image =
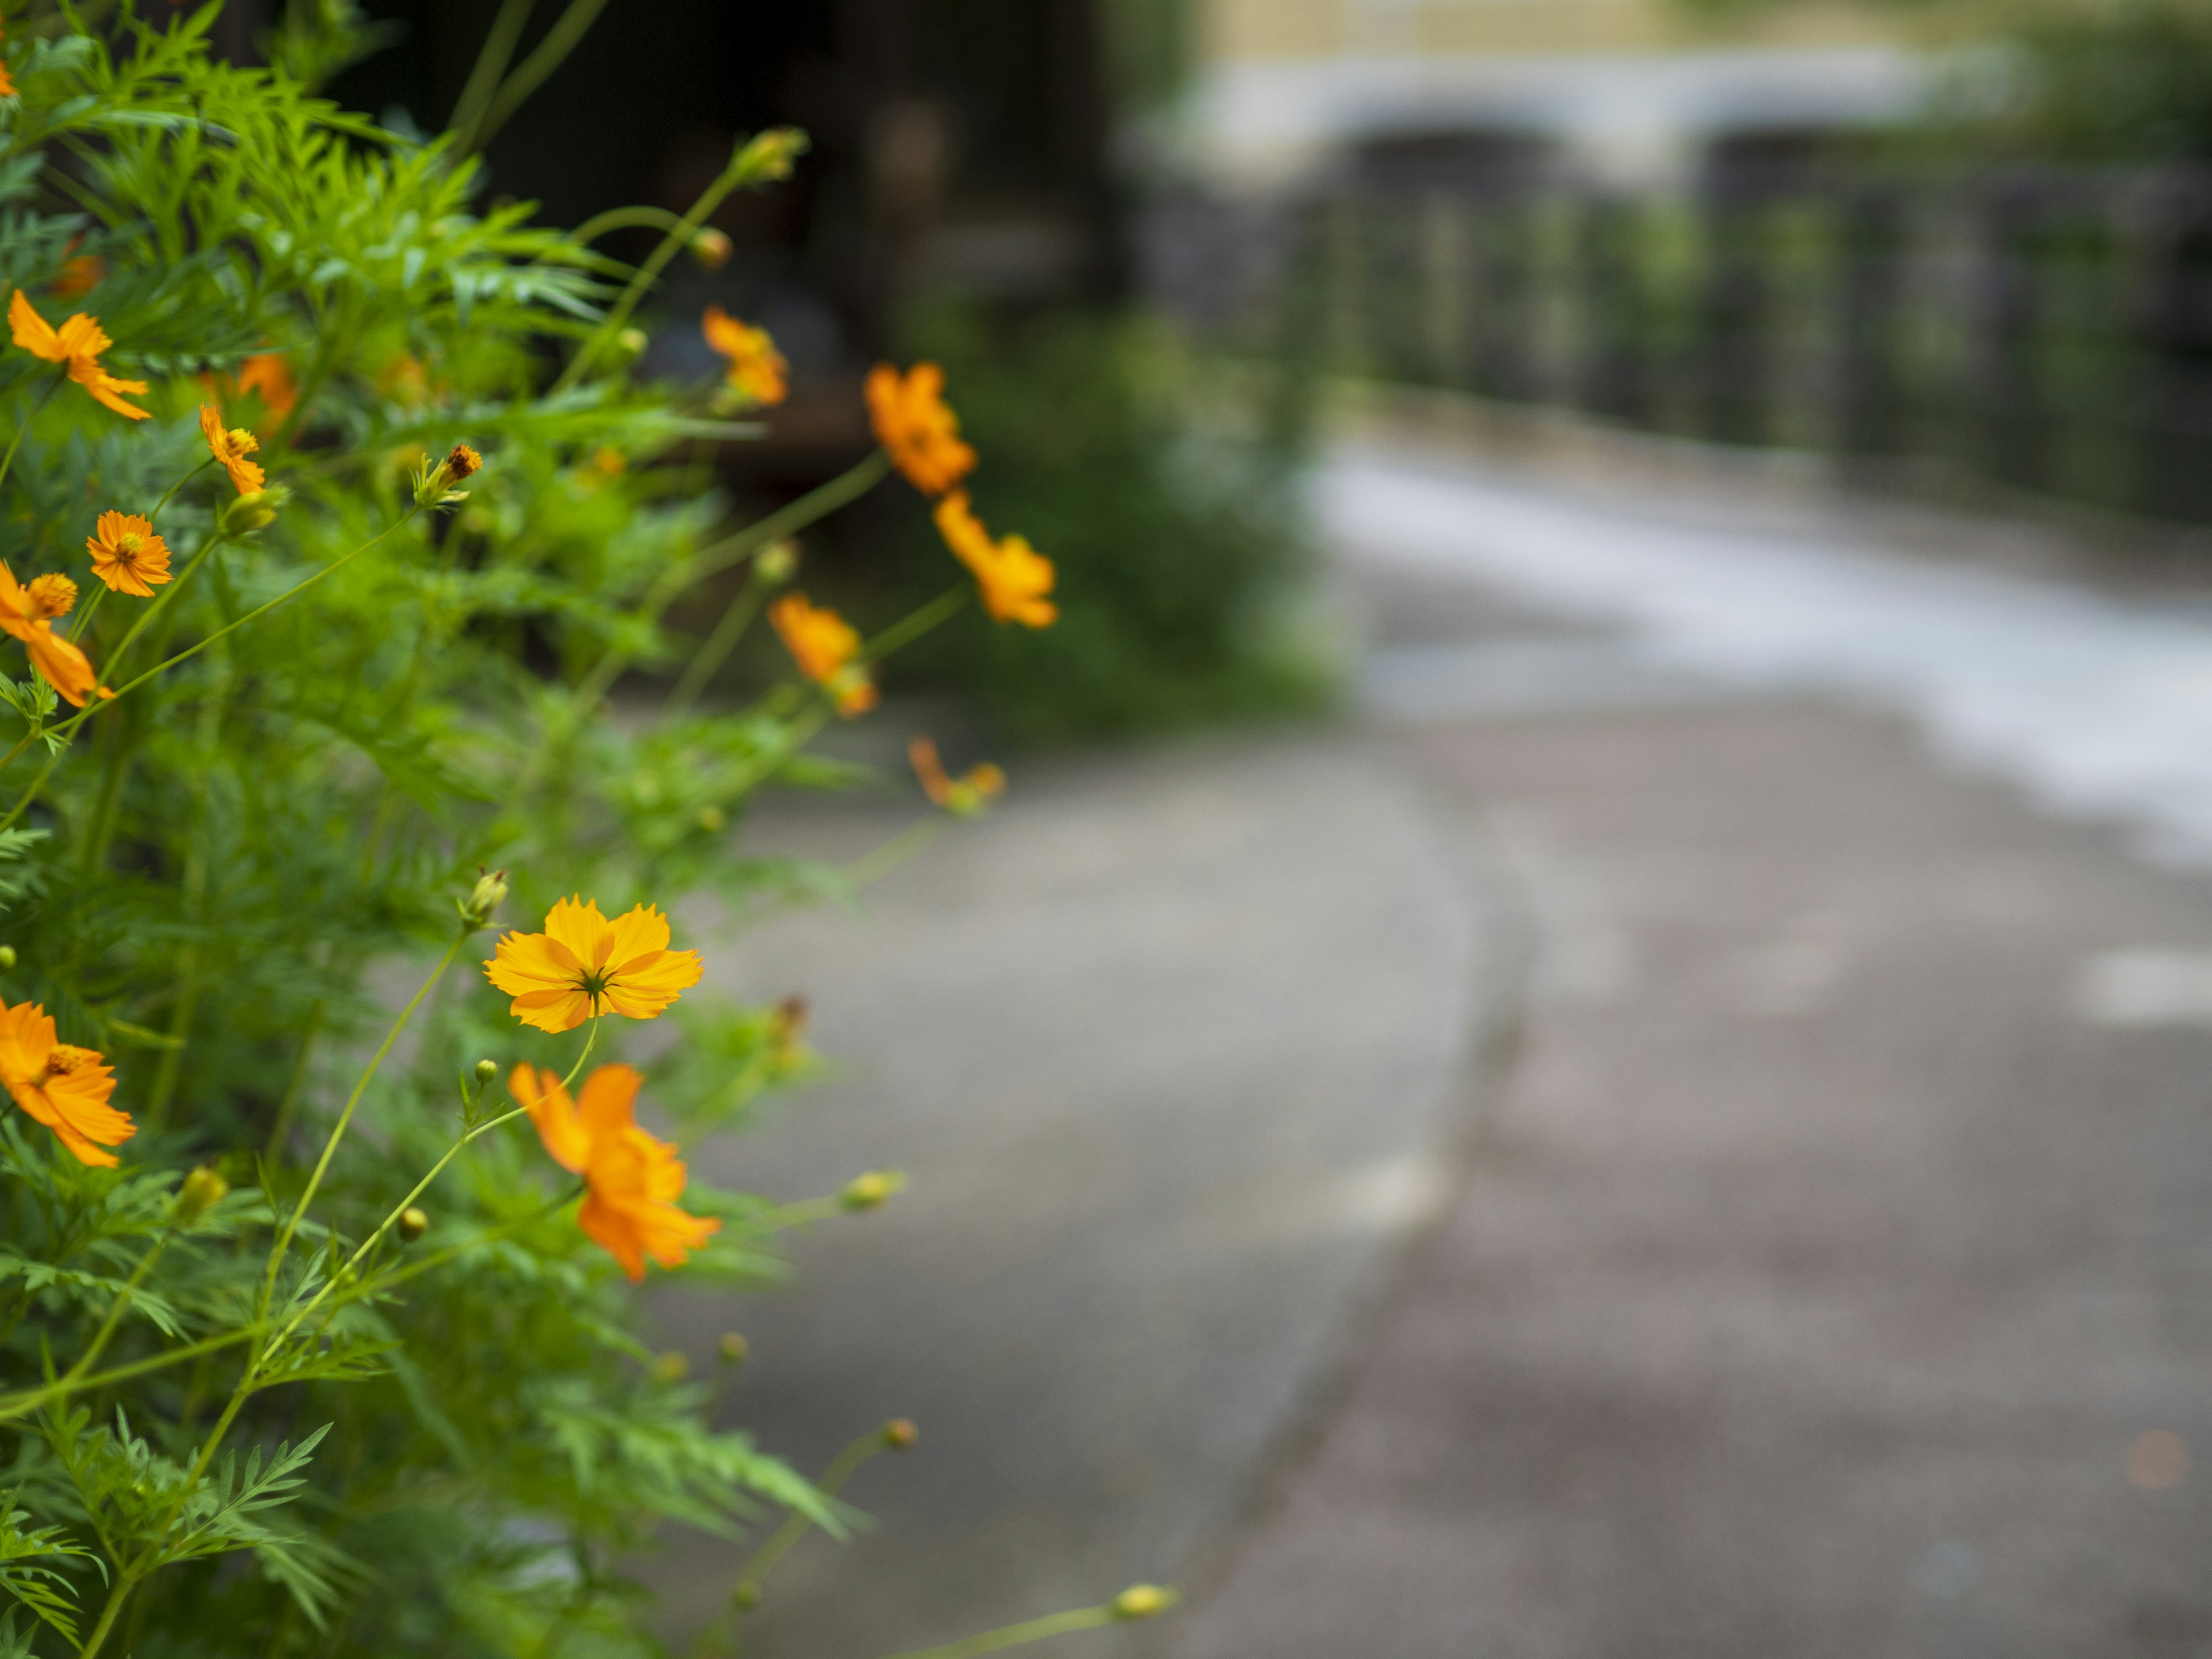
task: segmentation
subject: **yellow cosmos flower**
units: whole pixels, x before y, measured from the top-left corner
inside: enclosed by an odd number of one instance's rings
[[[939,365],[923,362],[902,377],[892,364],[878,364],[869,373],[865,389],[875,436],[901,471],[923,494],[938,497],[957,484],[976,465],[976,452],[959,437],[958,418],[943,400],[944,374]]]
[[[579,1099],[573,1102],[555,1072],[516,1066],[509,1079],[510,1091],[528,1112],[548,1152],[565,1168],[585,1177],[588,1192],[577,1218],[585,1233],[617,1259],[632,1281],[642,1280],[647,1255],[666,1268],[679,1266],[720,1228],[718,1219],[692,1216],[678,1206],[688,1175],[674,1146],[659,1139],[634,1122],[634,1102],[643,1079],[632,1067],[619,1064],[601,1065],[585,1082]]]
[[[656,908],[641,904],[610,923],[593,902],[573,897],[554,904],[542,933],[507,933],[498,940],[495,957],[484,963],[489,981],[512,996],[511,1012],[522,1023],[554,1034],[573,1030],[587,1019],[611,1012],[635,1019],[655,1018],[700,979],[704,964],[698,952],[671,951],[668,921]]]
[[[934,511],[935,521],[949,547],[975,576],[986,608],[998,623],[1018,622],[1036,629],[1048,626],[1056,619],[1057,607],[1043,596],[1052,591],[1055,579],[1054,566],[1019,535],[995,541],[973,514],[965,491],[954,491],[939,501]]]
[[[114,1085],[112,1069],[97,1051],[56,1042],[56,1024],[39,1004],[23,1003],[10,1008],[0,1003],[0,1079],[21,1110],[52,1130],[73,1155],[88,1165],[115,1166],[119,1159],[104,1148],[122,1144],[136,1133],[132,1119],[109,1105]]]
[[[224,467],[239,495],[243,495],[262,490],[265,482],[264,468],[246,458],[259,450],[258,441],[253,434],[243,428],[224,429],[220,413],[213,404],[203,404],[200,409],[200,424],[213,458]]]
[[[1005,790],[1006,780],[1002,769],[992,763],[981,763],[960,779],[953,779],[945,770],[933,739],[919,734],[910,740],[908,757],[927,798],[934,805],[961,817],[970,816]]]
[[[28,586],[19,584],[3,561],[0,562],[0,630],[23,642],[32,664],[61,696],[76,707],[82,707],[96,689],[104,696],[112,695],[97,685],[97,678],[86,654],[73,642],[52,633],[52,618],[67,613],[76,597],[75,584],[64,577],[49,576],[34,579]]]
[[[745,324],[728,315],[719,304],[708,306],[702,319],[702,332],[709,347],[729,360],[726,378],[729,385],[753,404],[765,406],[781,403],[787,393],[787,363],[765,330]]]
[[[148,390],[146,382],[120,380],[112,375],[98,362],[99,356],[112,343],[93,316],[81,313],[73,314],[57,328],[46,323],[20,288],[14,292],[9,308],[10,334],[15,344],[44,360],[66,365],[69,376],[105,406],[136,421],[148,418],[149,412],[126,403],[121,394],[143,395]]]
[[[849,718],[875,706],[878,693],[864,665],[856,661],[862,644],[859,635],[833,609],[814,606],[803,594],[793,592],[779,599],[769,609],[769,620],[803,674],[823,688],[842,715]]]
[[[170,553],[163,538],[155,533],[148,518],[109,510],[98,520],[97,533],[87,541],[94,574],[110,590],[151,598],[153,587],[170,581]]]

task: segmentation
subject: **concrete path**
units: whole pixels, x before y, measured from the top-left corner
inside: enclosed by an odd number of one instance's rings
[[[754,1354],[725,1415],[815,1469],[852,1437],[896,1414],[920,1423],[919,1449],[872,1465],[850,1493],[879,1524],[848,1547],[811,1538],[780,1570],[748,1628],[746,1655],[868,1658],[1109,1596],[1131,1581],[1170,1579],[1228,1538],[1266,1448],[1298,1419],[1404,1245],[1449,1196],[1462,1084],[1506,933],[1478,914],[1415,791],[1356,738],[1304,733],[1018,768],[1009,798],[870,892],[857,914],[815,910],[780,919],[714,958],[738,988],[764,998],[804,988],[838,1079],[796,1097],[762,1128],[699,1152],[697,1167],[719,1182],[791,1197],[833,1190],[862,1169],[902,1168],[913,1184],[887,1211],[827,1226],[797,1248],[798,1295],[763,1299],[665,1298],[664,1322],[703,1367],[720,1330],[742,1329]],[[921,809],[902,796],[786,802],[768,813],[753,843],[845,858],[884,841]],[[703,1619],[733,1582],[732,1553],[694,1540],[654,1564],[679,1630]],[[1127,1651],[1126,1636],[1087,1638],[1093,1652]]]
[[[800,1248],[799,1296],[666,1300],[667,1328],[701,1359],[732,1325],[755,1344],[728,1416],[810,1467],[889,1415],[918,1419],[921,1449],[872,1466],[852,1492],[881,1526],[848,1547],[808,1540],[750,1626],[749,1659],[867,1659],[1170,1577],[1194,1595],[1177,1620],[1072,1639],[1066,1651],[1212,1659],[1805,1659],[2212,1655],[2212,888],[2175,867],[2212,844],[2212,628],[2203,615],[1991,564],[1967,572],[1817,506],[1528,480],[1398,446],[1344,451],[1323,480],[1351,595],[1372,622],[1364,720],[1348,727],[1024,768],[1006,806],[899,872],[857,913],[783,918],[717,963],[754,994],[808,990],[842,1077],[698,1161],[719,1180],[796,1196],[892,1164],[915,1183],[888,1212],[827,1228]],[[769,842],[848,856],[883,839],[911,809],[851,799],[778,806]],[[691,1543],[655,1564],[684,1625],[727,1590],[732,1553]]]
[[[1803,652],[1778,617],[1734,636],[1771,647],[1760,673],[1730,672],[1727,536],[1706,564],[1667,512],[1638,521],[1614,494],[1554,491],[1501,529],[1479,508],[1508,488],[1471,470],[1434,483],[1456,510],[1393,538],[1377,510],[1358,514],[1357,569],[1384,641],[1370,685],[1407,763],[1514,850],[1543,942],[1528,1036],[1437,1249],[1370,1342],[1345,1407],[1226,1575],[1166,1645],[1182,1659],[1882,1659],[1909,1655],[2179,1656],[2212,1652],[2212,1481],[2189,1465],[2212,1448],[2212,889],[2125,855],[2109,832],[2039,817],[2022,797],[2039,756],[2096,753],[2099,710],[2116,754],[2166,754],[2170,794],[2142,766],[2104,805],[2147,830],[2194,823],[2173,719],[2131,751],[2124,649],[2058,656],[2052,696],[2010,699],[2014,742],[1966,750],[1990,781],[1930,757],[1943,706],[1914,685],[2001,686],[2006,677],[1911,596],[1960,585],[1875,548],[1776,556],[1845,565],[1866,590],[1855,609],[1821,586],[1787,601]],[[1851,688],[1901,708],[1895,718],[1795,695],[1851,655],[1892,661]],[[2048,634],[2088,643],[2116,624],[2106,600],[2046,592]],[[1381,469],[1363,455],[1351,491],[1375,487]],[[1771,601],[1788,568],[1747,581]]]

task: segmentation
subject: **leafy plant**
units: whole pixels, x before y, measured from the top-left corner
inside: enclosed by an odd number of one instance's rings
[[[773,185],[804,143],[788,131],[757,135],[635,271],[507,204],[483,209],[465,141],[388,133],[308,89],[365,44],[349,4],[303,0],[272,38],[269,70],[225,64],[207,49],[216,14],[9,9],[0,100],[0,265],[15,349],[0,353],[0,625],[33,665],[0,691],[0,1079],[20,1109],[0,1119],[0,1654],[586,1656],[659,1650],[622,1561],[671,1521],[732,1536],[776,1516],[840,1532],[847,1514],[826,1492],[708,1415],[714,1391],[641,1342],[629,1285],[648,1260],[731,1286],[780,1273],[776,1236],[798,1222],[874,1206],[898,1184],[886,1174],[799,1205],[687,1185],[674,1148],[632,1121],[637,1091],[688,1141],[807,1068],[801,1011],[719,1004],[656,907],[710,893],[732,905],[838,884],[837,873],[742,857],[733,838],[757,788],[844,781],[804,747],[826,723],[872,699],[872,663],[967,603],[964,586],[869,641],[772,611],[804,671],[738,711],[694,712],[690,695],[610,717],[624,673],[722,652],[790,572],[766,550],[912,460],[896,423],[880,455],[762,524],[732,524],[698,456],[753,430],[733,416],[781,392],[781,364],[765,335],[721,329],[730,383],[707,391],[639,384],[627,319],[727,191]],[[714,637],[675,639],[660,618],[696,583],[740,564],[752,573]],[[617,1061],[622,1030],[680,1000],[689,1042],[649,1080]],[[471,131],[543,77],[542,48],[504,81],[495,53]],[[477,943],[502,906],[547,927]],[[1097,1616],[1157,1612],[1152,1591]]]

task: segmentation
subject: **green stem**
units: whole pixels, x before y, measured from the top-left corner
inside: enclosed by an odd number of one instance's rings
[[[387,529],[266,603],[117,689],[112,697],[92,702],[55,731],[65,738],[72,738],[86,720],[144,684],[312,586],[376,544],[413,518],[418,507],[413,507]],[[67,744],[52,752],[14,807],[0,821],[0,831],[12,825],[34,800],[66,750]],[[0,757],[0,770],[3,769],[36,738],[35,732],[19,741],[5,757]],[[125,639],[125,647],[146,622],[149,611]],[[212,547],[195,558],[194,568]]]
[[[854,888],[864,887],[883,878],[912,859],[945,832],[949,820],[946,814],[936,812],[915,823],[872,851],[843,866],[840,872],[847,884]]]
[[[94,1659],[112,1631],[135,1582],[119,1572],[98,1621],[80,1649],[78,1659]]]
[[[325,1004],[319,998],[313,1006],[287,1085],[273,1124],[264,1154],[264,1162],[274,1168],[279,1165],[308,1075],[311,1056],[325,1015]]]
[[[109,591],[104,584],[95,588],[91,597],[78,611],[67,637],[73,641],[83,638],[92,620]]]
[[[84,1352],[61,1380],[66,1383],[78,1383],[110,1341],[136,1293],[174,1236],[174,1228],[168,1228],[143,1255],[127,1283],[113,1299],[104,1321]]]
[[[669,231],[680,228],[682,221],[678,215],[663,208],[639,205],[606,210],[591,217],[570,234],[570,240],[579,245],[587,245],[615,229],[650,227]]]
[[[499,88],[470,144],[471,150],[486,145],[514,112],[573,52],[608,0],[574,0],[539,44]]]
[[[741,149],[674,228],[671,229],[635,276],[597,329],[587,337],[553,386],[550,395],[556,398],[574,386],[588,369],[602,346],[624,326],[645,293],[680,247],[688,246],[702,224],[720,203],[744,179]],[[571,13],[579,6],[593,3],[593,0],[574,0]]]
[[[565,1090],[569,1088],[593,1050],[604,1015],[594,1015],[591,1024],[585,1045],[570,1071],[563,1079],[562,1086]]]
[[[160,514],[185,485],[209,467],[216,464],[213,455],[210,455],[174,483],[147,516],[149,524],[157,520]]]
[[[47,384],[29,411],[19,424],[3,457],[0,457],[0,484],[3,484],[23,438],[47,402],[66,377],[65,365],[61,373]]]
[[[746,580],[705,641],[697,649],[663,706],[662,720],[678,719],[689,712],[703,688],[728,658],[759,611],[768,589],[756,574]]]
[[[471,935],[464,931],[452,942],[439,963],[400,1012],[354,1086],[291,1216],[272,1248],[261,1297],[261,1306],[264,1313],[272,1302],[281,1263],[327,1171],[333,1157],[370,1082],[418,1006],[439,982]]]
[[[971,588],[965,582],[956,586],[884,630],[863,647],[860,660],[872,664],[918,639],[951,618],[967,604],[971,595]]]
[[[457,155],[465,156],[476,149],[477,129],[513,56],[532,7],[532,0],[505,0],[487,35],[452,117],[449,129],[458,136]]]

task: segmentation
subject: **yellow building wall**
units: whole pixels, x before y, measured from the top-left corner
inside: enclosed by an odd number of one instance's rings
[[[1218,66],[1321,58],[1376,52],[1428,55],[1618,53],[1729,46],[1902,44],[1902,32],[1895,23],[1857,5],[1808,4],[1765,14],[1749,21],[1718,24],[1698,18],[1674,0],[1199,0],[1206,15],[1202,37],[1210,62]]]

